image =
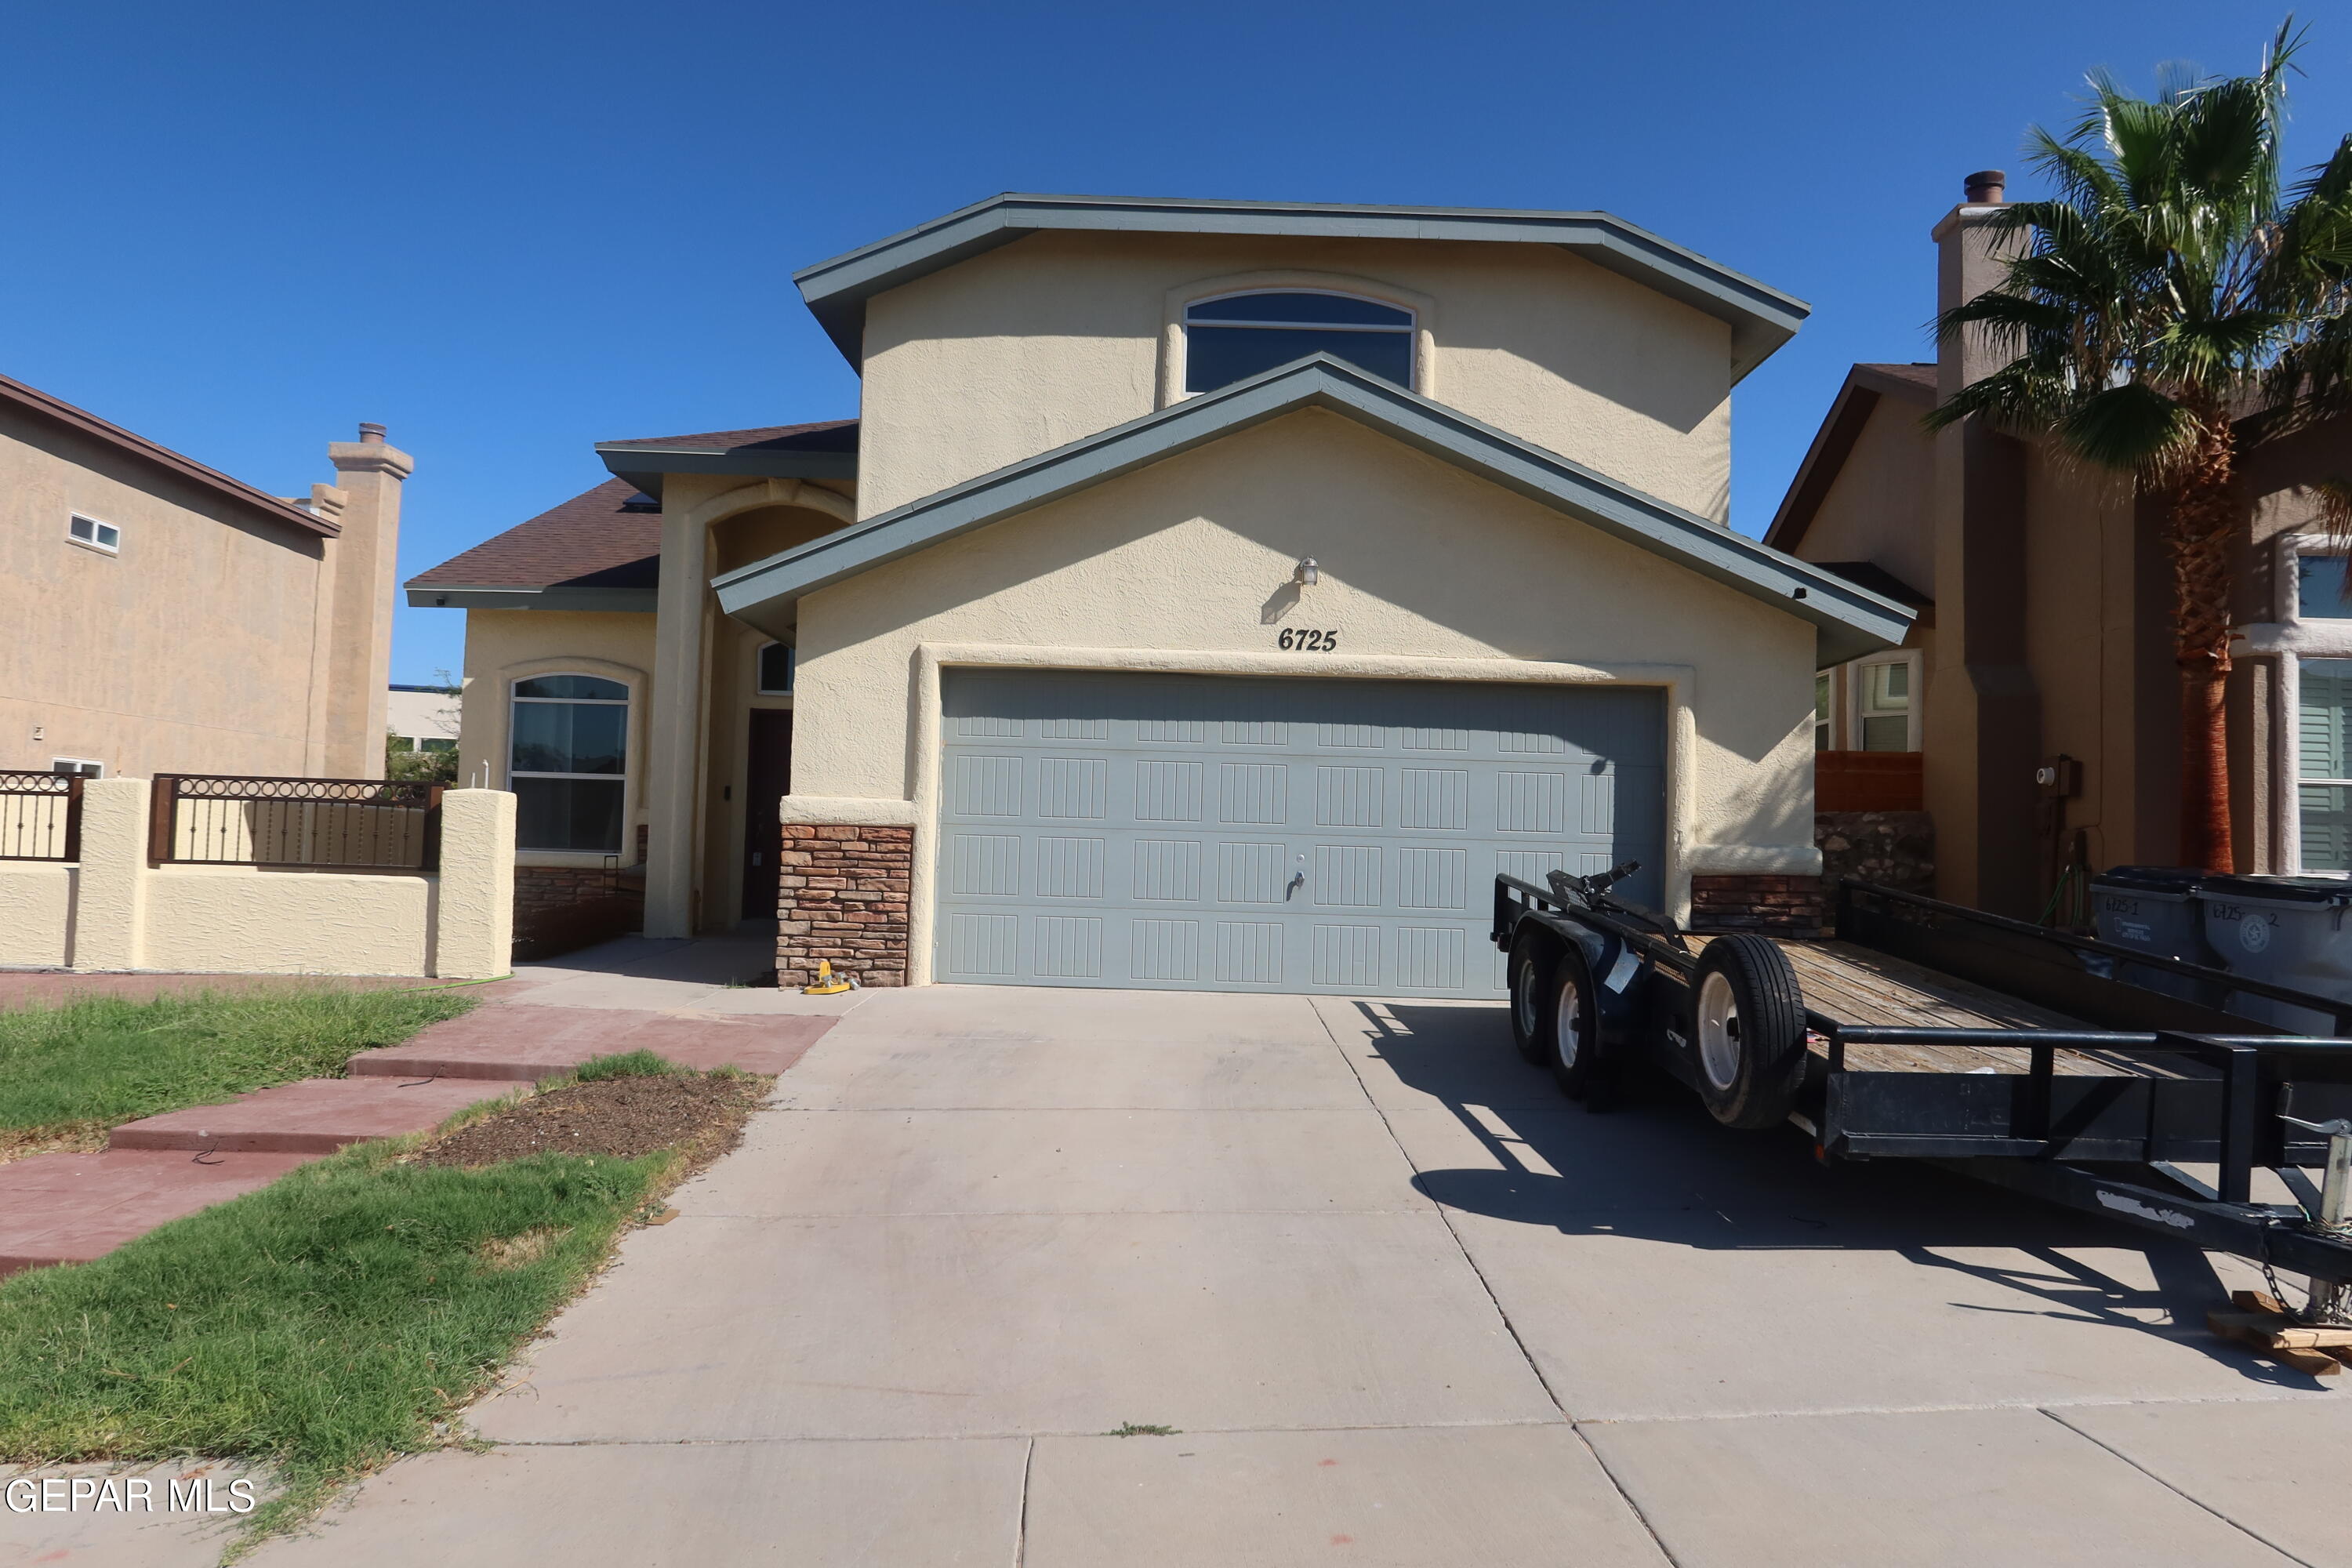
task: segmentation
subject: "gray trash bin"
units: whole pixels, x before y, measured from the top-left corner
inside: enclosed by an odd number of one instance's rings
[[[2352,883],[2337,878],[2218,876],[2206,878],[2199,888],[2207,939],[2230,972],[2335,1000],[2352,1001]],[[2330,1037],[2337,1032],[2332,1016],[2263,997],[2232,993],[2230,1011],[2300,1033]]]
[[[2117,867],[2091,879],[2090,887],[2098,938],[2111,944],[2215,968],[2224,966],[2207,941],[2204,910],[2196,895],[2206,874],[2189,868]],[[2145,966],[2122,963],[2114,977],[2158,993],[2216,1007],[2222,1006],[2228,990],[2221,984]]]

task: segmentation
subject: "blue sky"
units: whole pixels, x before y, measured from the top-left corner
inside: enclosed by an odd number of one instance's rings
[[[1965,10],[1881,4],[955,5],[112,5],[19,8],[6,52],[7,241],[0,246],[0,370],[279,494],[330,477],[322,446],[373,418],[419,460],[406,500],[404,576],[601,480],[593,441],[852,415],[855,380],[797,302],[791,270],[1002,190],[1609,210],[1812,302],[1812,321],[1736,394],[1734,525],[1761,530],[1850,361],[1926,358],[1933,271],[1927,231],[1973,168],[2011,167],[2029,123],[2065,121],[2093,65],[2146,86],[2160,60],[2251,69],[2282,10],[2223,0],[1980,5]],[[2291,151],[2307,163],[2352,123],[2352,16],[2315,12]],[[461,662],[459,614],[401,609],[394,678],[419,681]]]

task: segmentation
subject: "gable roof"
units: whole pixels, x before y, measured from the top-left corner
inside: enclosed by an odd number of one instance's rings
[[[629,502],[640,493],[630,481],[614,478],[414,577],[405,584],[411,606],[653,611],[657,585],[662,519],[657,510],[630,510]]]
[[[712,583],[723,610],[778,636],[801,595],[956,536],[1298,409],[1319,408],[1341,415],[1815,625],[1822,663],[1838,662],[1899,643],[1913,618],[1911,610],[1818,566],[1804,563],[1322,353],[1192,398],[831,533],[722,575]]]
[[[760,478],[843,479],[856,475],[859,424],[855,418],[768,427],[602,442],[595,448],[610,471],[658,499],[664,473],[701,473]]]
[[[1892,396],[1922,414],[1936,402],[1937,367],[1934,363],[1859,363],[1853,364],[1763,537],[1766,542],[1778,550],[1793,552],[1799,545],[1868,421],[1884,397]]]
[[[272,521],[290,524],[319,536],[338,537],[341,527],[293,502],[268,494],[25,384],[0,375],[0,402],[111,447],[152,469],[173,475]]]
[[[877,294],[1036,232],[1054,230],[1234,235],[1549,244],[1562,247],[1730,324],[1735,383],[1789,339],[1811,310],[1805,303],[1606,213],[1034,195],[1006,193],[802,269],[793,276],[806,303],[851,365],[861,366],[866,301]]]

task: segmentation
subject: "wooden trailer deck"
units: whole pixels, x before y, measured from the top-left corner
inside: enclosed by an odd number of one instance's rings
[[[1776,939],[1795,971],[1809,1009],[1836,1023],[1889,1027],[2040,1029],[2081,1032],[2097,1027],[2062,1014],[1869,949],[1841,942]],[[2026,1047],[1960,1046],[1939,1047],[1853,1044],[1846,1048],[1849,1070],[2026,1073],[2032,1054]],[[2059,1050],[2053,1070],[2071,1076],[2207,1076],[2210,1070],[2193,1063],[2168,1066],[2095,1052]],[[1818,1036],[1811,1042],[1813,1054],[1826,1058],[1827,1040]],[[1694,952],[1701,951],[1706,937],[1686,937]]]

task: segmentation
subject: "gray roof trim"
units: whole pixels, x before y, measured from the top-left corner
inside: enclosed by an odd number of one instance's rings
[[[773,634],[799,596],[961,534],[1301,408],[1320,407],[1350,418],[1815,625],[1820,663],[1835,663],[1899,644],[1915,616],[1910,608],[1408,391],[1319,353],[1024,460],[730,572],[713,580],[722,609]]]
[[[1806,303],[1606,213],[1054,195],[1007,193],[802,269],[793,275],[807,305],[852,366],[861,366],[865,301],[876,294],[1034,233],[1046,229],[1554,244],[1731,324],[1735,383],[1784,343],[1811,311]]]
[[[751,478],[856,479],[859,456],[854,452],[775,451],[647,447],[644,446],[599,443],[595,449],[609,471],[658,500],[664,475],[672,473],[738,476]]]
[[[658,590],[653,588],[483,587],[426,585],[406,587],[407,603],[411,607],[481,609],[656,613]]]

